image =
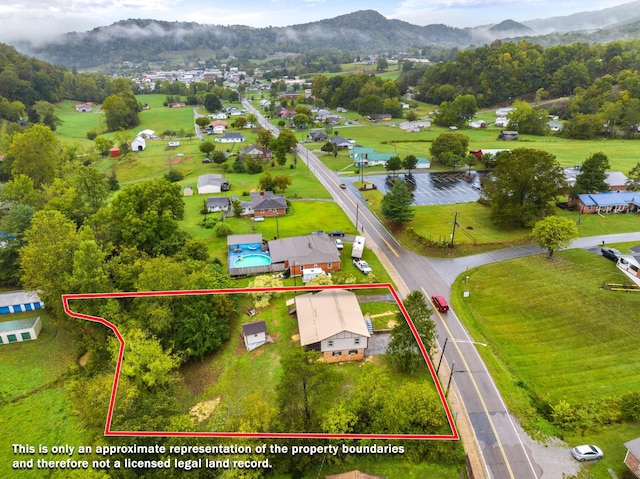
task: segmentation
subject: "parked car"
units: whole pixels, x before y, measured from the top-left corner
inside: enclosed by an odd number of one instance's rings
[[[204,158],[202,161],[202,163],[212,163],[212,160],[209,158]]]
[[[344,246],[342,240],[336,238],[335,243],[338,250],[343,250],[344,248]]]
[[[262,216],[254,216],[254,222],[264,222],[265,220],[266,219]]]
[[[323,235],[326,233],[322,230],[316,230],[318,231],[314,231],[310,234],[315,235]]]
[[[597,460],[602,459],[603,453],[601,449],[596,446],[592,445],[581,445],[573,448],[571,451],[572,456],[577,460],[581,462],[587,460]]]
[[[441,312],[446,312],[449,310],[449,306],[443,296],[439,295],[432,295],[431,300],[436,309]]]
[[[621,252],[615,248],[603,247],[601,250],[602,255],[606,258],[616,262],[620,259],[621,255]]]
[[[372,272],[372,268],[370,267],[366,261],[360,259],[354,258],[353,260],[353,264],[364,274],[369,274]]]
[[[341,189],[345,189],[347,188],[346,184],[342,183],[341,182],[339,186]]]
[[[343,231],[339,230],[333,230],[328,233],[328,235],[331,237],[344,237],[345,235],[345,233]]]

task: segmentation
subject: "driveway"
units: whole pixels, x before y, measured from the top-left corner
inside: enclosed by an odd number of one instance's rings
[[[384,354],[388,345],[390,341],[390,332],[381,332],[379,333],[375,333],[369,338],[368,343],[367,349],[365,349],[365,357],[376,355]]]

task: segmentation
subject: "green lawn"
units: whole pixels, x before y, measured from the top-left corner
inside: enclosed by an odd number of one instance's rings
[[[9,453],[13,443],[58,445],[69,444],[78,446],[86,444],[88,437],[80,421],[72,414],[71,407],[64,384],[65,373],[77,360],[70,335],[50,318],[45,311],[38,311],[44,326],[40,335],[36,340],[5,345],[0,346],[0,376],[4,378],[0,393],[0,450],[5,451],[5,461],[0,461],[0,477],[17,477],[16,472],[11,469],[11,463],[7,458],[22,459]],[[0,320],[4,321],[35,316],[33,312],[2,316]],[[35,470],[20,472],[19,478],[40,478],[42,474]]]
[[[452,288],[451,301],[458,315],[475,340],[488,343],[489,347],[479,350],[510,409],[519,416],[525,428],[533,434],[555,434],[559,433],[539,417],[534,407],[536,397],[553,406],[563,400],[572,405],[605,404],[640,387],[640,359],[634,339],[640,335],[637,313],[640,307],[640,294],[613,292],[599,288],[602,283],[628,283],[612,262],[597,254],[582,250],[569,250],[555,254],[552,261],[541,255],[497,263],[470,270],[468,284],[458,279]],[[608,438],[608,428],[594,426],[594,430],[586,431],[596,437]],[[468,298],[463,297],[464,291],[471,293]]]

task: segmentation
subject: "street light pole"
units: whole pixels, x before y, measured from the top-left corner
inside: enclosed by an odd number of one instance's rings
[[[444,355],[449,337],[445,338],[445,343],[444,343],[440,358],[438,364],[436,371],[436,375],[438,375],[440,367],[441,364],[444,357]]]
[[[445,398],[448,397],[448,394],[450,386],[455,368],[455,361],[453,361],[447,385],[445,392]]]
[[[464,340],[452,338],[447,337],[443,346],[442,352],[440,357],[436,371],[436,375],[438,374],[444,355],[446,349],[447,343],[450,339],[453,342],[459,343],[463,343],[478,344],[484,346],[488,346],[488,344],[474,341],[470,340]],[[452,369],[453,371],[453,366]]]

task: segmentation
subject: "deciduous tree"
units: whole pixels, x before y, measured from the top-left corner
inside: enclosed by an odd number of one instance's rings
[[[551,203],[566,185],[564,173],[554,156],[550,153],[533,149],[520,148],[507,152],[501,152],[491,178],[485,183],[484,194],[491,204],[493,220],[499,224],[509,224],[530,227],[534,225],[536,221],[548,215],[552,207]]]
[[[23,174],[29,176],[33,181],[36,190],[52,181],[60,164],[61,146],[55,134],[46,126],[37,124],[31,127],[24,132],[14,136],[7,154],[8,158],[12,161],[11,168],[13,175]]]
[[[574,221],[568,218],[556,216],[549,216],[536,223],[532,231],[532,236],[539,246],[546,249],[549,254],[550,259],[556,250],[569,246],[570,242],[578,237],[578,230]]]

